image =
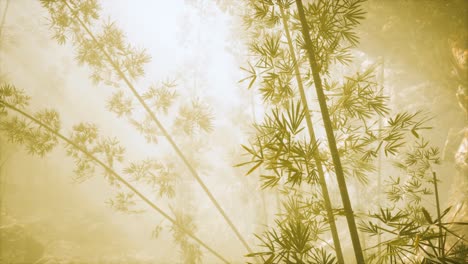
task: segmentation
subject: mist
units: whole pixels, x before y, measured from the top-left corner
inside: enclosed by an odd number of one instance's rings
[[[254,62],[259,56],[253,47],[271,34],[285,51],[289,46],[280,19],[269,28],[265,17],[253,16],[255,1],[176,0],[172,1],[83,0],[58,1],[72,5],[78,3],[99,4],[98,19],[82,17],[82,24],[66,21],[64,33],[56,30],[63,7],[54,9],[55,1],[0,0],[0,87],[14,86],[30,97],[28,104],[15,106],[48,124],[34,112],[45,108],[58,113],[60,133],[71,141],[63,140],[30,119],[23,126],[34,126],[29,130],[13,122],[15,116],[25,118],[8,106],[7,89],[0,92],[0,263],[7,263],[287,263],[264,246],[258,238],[296,215],[286,206],[291,199],[316,199],[321,204],[323,191],[308,172],[298,182],[283,170],[276,183],[266,187],[265,182],[275,172],[271,168],[276,162],[251,163],[263,122],[277,109],[286,116],[290,102],[307,102],[316,138],[315,162],[322,160],[331,203],[334,207],[338,234],[345,263],[360,263],[348,229],[348,217],[333,157],[318,95],[306,49],[302,45],[295,0],[287,7],[297,60],[304,82],[306,99],[302,100],[291,69],[289,80],[292,92],[268,97],[263,81],[270,68]],[[382,208],[405,208],[417,204],[435,218],[439,207],[452,208],[447,214],[451,222],[467,223],[467,98],[468,1],[368,1],[358,1],[365,15],[352,30],[360,41],[355,45],[342,44],[352,59],[345,63],[327,56],[317,58],[331,61],[319,65],[334,127],[347,121],[354,130],[335,129],[350,201],[359,226]],[[425,125],[414,124],[404,135],[404,143],[393,152],[377,148],[374,158],[361,162],[356,160],[361,150],[347,150],[353,133],[363,135],[367,126],[382,130],[399,112],[420,113]],[[437,200],[432,189],[417,202],[408,202],[408,192],[397,202],[387,199],[394,180],[401,174],[401,183],[410,182],[414,171],[395,166],[396,161],[404,162],[417,144],[424,141],[438,149],[437,162],[428,159],[420,184],[432,188],[432,174],[438,178]],[[351,116],[334,89],[368,69],[374,70],[369,84],[385,97],[388,111],[369,110],[369,117]],[[323,249],[334,257],[336,248],[327,223],[325,206],[318,214],[322,231],[310,236],[310,250]],[[367,263],[375,263],[384,256],[371,257],[378,238],[365,233],[361,227],[359,234],[362,247]],[[78,131],[80,124],[96,124],[96,138],[89,139]],[[89,44],[87,29],[104,43],[112,43],[116,48]],[[301,130],[289,138],[310,140],[305,119]],[[411,263],[424,257],[421,250],[401,261],[380,263]],[[268,12],[280,14],[275,0]],[[466,225],[455,232],[461,236],[467,236]],[[295,263],[323,263],[305,258]],[[98,53],[106,49],[111,55],[102,59]],[[102,163],[92,159],[80,147],[97,157]],[[321,1],[303,1],[306,7]],[[252,68],[256,78],[248,77]],[[364,119],[367,125],[356,125]],[[34,136],[21,138],[21,133]],[[104,62],[115,58],[116,63]]]

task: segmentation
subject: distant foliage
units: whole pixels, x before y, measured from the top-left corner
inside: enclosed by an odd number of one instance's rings
[[[101,8],[97,0],[69,0],[65,1],[41,0],[41,4],[49,13],[50,28],[53,33],[53,38],[61,45],[72,44],[76,50],[76,62],[89,68],[91,72],[90,79],[97,85],[112,86],[116,90],[107,101],[106,108],[120,118],[124,118],[150,143],[158,143],[161,136],[166,138],[197,179],[198,176],[188,162],[189,158],[176,145],[171,135],[184,136],[185,140],[193,140],[193,136],[200,136],[213,130],[213,115],[209,106],[200,99],[177,101],[176,99],[184,99],[176,88],[176,80],[169,80],[153,84],[146,89],[137,88],[133,85],[145,75],[145,66],[151,59],[145,50],[133,47],[127,40],[124,33],[110,19],[102,20],[99,14]],[[55,110],[43,110],[31,115],[27,107],[29,98],[23,91],[8,84],[1,84],[0,91],[0,128],[10,141],[24,145],[30,153],[43,156],[54,149],[59,143],[63,143],[67,153],[75,162],[75,180],[81,182],[97,174],[102,174],[111,186],[115,186],[115,196],[107,201],[108,205],[117,211],[125,213],[142,213],[140,205],[141,200],[174,224],[173,231],[179,233],[175,237],[175,242],[179,244],[185,263],[199,263],[201,259],[201,249],[199,243],[225,262],[226,260],[194,235],[195,230],[190,225],[178,227],[182,223],[177,217],[173,218],[135,188],[140,185],[147,186],[160,198],[175,198],[177,179],[180,172],[176,163],[150,157],[142,160],[132,161],[125,155],[125,148],[121,146],[117,138],[101,136],[97,125],[83,122],[73,126],[68,136],[62,134],[59,115]],[[179,116],[173,120],[167,120],[172,131],[166,129],[156,115],[166,116],[170,113]],[[153,236],[157,237],[161,223],[153,231]]]

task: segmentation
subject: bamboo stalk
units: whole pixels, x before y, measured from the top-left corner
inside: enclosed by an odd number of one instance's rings
[[[68,138],[63,135],[57,131],[51,128],[39,120],[27,113],[19,109],[12,105],[0,100],[0,104],[20,114],[29,119],[49,132],[53,134],[65,142],[81,152],[104,169],[113,176],[113,177],[124,185],[134,193],[148,205],[172,223],[178,226],[181,230],[198,243],[206,249],[225,263],[229,263],[227,260],[214,250],[197,237],[184,227],[180,225],[171,217],[147,198],[132,185],[110,167],[101,161],[92,154],[85,149],[81,147]]]
[[[8,157],[1,161],[0,168],[0,218],[1,216],[3,207],[5,202],[4,199],[5,194],[6,196],[7,175],[3,170],[5,164],[8,159]],[[2,51],[2,43],[3,45],[5,39],[3,35],[6,21],[6,17],[8,10],[10,2],[10,0],[6,0],[5,6],[3,12],[0,24],[0,54]],[[0,56],[0,78],[3,71],[3,63],[1,63],[2,58]],[[4,153],[5,151],[6,150],[0,149],[0,158],[3,151]]]
[[[308,57],[312,72],[314,82],[323,120],[326,133],[332,158],[335,169],[335,172],[339,188],[346,217],[357,263],[361,264],[365,263],[364,258],[359,239],[359,237],[349,196],[343,170],[339,154],[327,105],[325,96],[323,90],[322,82],[320,77],[313,47],[311,41],[308,24],[305,17],[303,5],[301,0],[296,0],[298,12],[302,27],[302,31],[307,49]]]
[[[268,216],[267,209],[266,205],[265,192],[262,191],[260,194],[261,196],[263,219],[263,223],[261,224],[268,225]],[[256,113],[254,97],[254,93],[252,91],[250,94],[251,113],[252,115],[252,121],[253,123],[257,123],[256,117]],[[261,172],[261,168],[258,169],[260,170],[257,174],[259,175],[263,174]]]
[[[313,142],[317,142],[310,112],[308,105],[307,98],[305,92],[301,75],[297,61],[294,48],[292,42],[288,22],[285,15],[283,6],[280,3],[279,7],[289,48],[291,57],[294,65],[294,69],[295,75],[299,90],[302,103],[304,107],[306,121],[308,129],[310,140]],[[327,216],[334,244],[334,249],[336,253],[338,263],[343,264],[344,260],[339,237],[332,208],[332,206],[330,198],[321,160],[316,154],[314,157],[315,164],[316,163],[325,206],[327,212]]]
[[[2,17],[0,24],[0,40],[1,38],[2,34],[5,24],[6,20],[6,16],[9,6],[10,0],[6,0],[5,8],[3,12]],[[1,40],[0,42],[1,44]]]
[[[4,159],[2,162],[3,157],[3,153],[5,153],[5,151],[0,145],[0,218],[3,212],[4,196],[5,196],[7,180],[6,173],[4,173],[4,167],[7,160],[8,159]],[[0,143],[2,143],[3,145],[2,138],[0,138],[0,139]],[[1,222],[0,224],[1,226]]]
[[[378,176],[377,186],[378,192],[378,206],[381,207],[382,185],[382,149],[379,148],[378,159],[378,172],[377,170]],[[380,94],[383,95],[384,81],[384,71],[385,61],[383,56],[381,59],[381,63],[380,84]],[[378,137],[381,138],[382,131],[383,127],[383,121],[381,116],[379,116],[378,127],[379,128],[378,133]],[[379,232],[377,236],[378,242],[378,250],[380,253],[381,249],[381,233]],[[379,228],[380,226],[380,221],[379,223]]]
[[[433,178],[435,193],[436,202],[437,214],[438,223],[439,231],[439,255],[443,256],[441,257],[444,258],[445,256],[444,241],[443,236],[441,219],[440,204],[438,189],[437,181],[436,172],[433,172]]]
[[[231,220],[227,215],[209,189],[185,156],[162,124],[151,110],[144,100],[117,64],[113,60],[93,34],[78,16],[74,17],[91,38],[99,47],[106,59],[125,83],[137,100],[142,106],[152,120],[165,137],[171,146],[187,168],[191,174],[202,188],[221,215],[249,253],[253,253],[250,247]],[[63,1],[72,13],[74,10],[67,1]]]

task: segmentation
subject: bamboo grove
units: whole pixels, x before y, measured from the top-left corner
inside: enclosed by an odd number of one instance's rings
[[[204,263],[205,255],[212,255],[218,263],[343,263],[460,263],[467,261],[468,251],[467,239],[457,231],[468,223],[454,221],[448,217],[452,208],[441,208],[438,185],[439,179],[440,150],[424,137],[431,128],[431,113],[423,109],[417,111],[393,110],[389,97],[380,80],[383,62],[373,64],[350,75],[344,75],[339,71],[353,63],[353,50],[359,46],[358,27],[366,18],[365,0],[319,0],[315,1],[287,0],[244,0],[234,6],[241,10],[248,50],[248,59],[241,68],[245,74],[239,85],[260,95],[265,113],[262,120],[249,124],[253,131],[247,144],[239,145],[242,162],[231,165],[247,177],[256,177],[263,191],[274,190],[279,195],[280,206],[273,223],[255,235],[255,245],[250,242],[238,227],[240,219],[231,218],[203,179],[216,176],[203,174],[196,164],[196,154],[186,149],[187,142],[196,142],[198,137],[208,137],[213,128],[213,113],[202,99],[194,98],[183,104],[177,90],[177,79],[162,81],[148,88],[139,87],[138,80],[146,74],[145,65],[152,60],[146,50],[135,48],[113,21],[101,18],[99,0],[39,0],[47,13],[53,38],[59,45],[73,45],[77,64],[90,70],[92,82],[113,88],[113,95],[102,102],[118,119],[128,122],[156,151],[162,142],[168,146],[164,151],[176,158],[134,160],[127,155],[118,138],[101,136],[98,123],[82,122],[68,128],[63,128],[59,112],[50,108],[35,111],[28,105],[32,98],[12,83],[2,82],[0,88],[0,129],[4,137],[14,144],[24,145],[28,153],[43,158],[60,144],[74,163],[75,180],[81,182],[95,175],[103,176],[117,195],[107,202],[115,211],[138,214],[137,201],[171,224],[174,241],[179,246],[183,263]],[[166,211],[162,203],[172,204],[173,199],[184,192],[177,179],[183,174],[189,175],[200,188],[231,233],[233,242],[243,246],[243,260],[230,259],[210,238],[200,237],[189,210],[177,208]],[[386,172],[381,166],[389,167],[385,186],[379,188],[379,198],[364,207],[356,204],[355,192],[363,192]],[[158,194],[158,199],[149,198],[138,186],[145,186]],[[158,226],[152,233],[156,240],[162,227]],[[424,200],[431,200],[435,208],[427,208]]]

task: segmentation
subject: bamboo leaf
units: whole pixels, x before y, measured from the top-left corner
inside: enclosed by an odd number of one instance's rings
[[[245,176],[248,176],[250,174],[256,169],[264,162],[262,161],[258,161],[257,164],[256,164],[247,172]]]
[[[429,213],[425,208],[423,208],[421,209],[423,214],[425,218],[428,223],[433,224],[434,222],[433,223],[432,218]]]

